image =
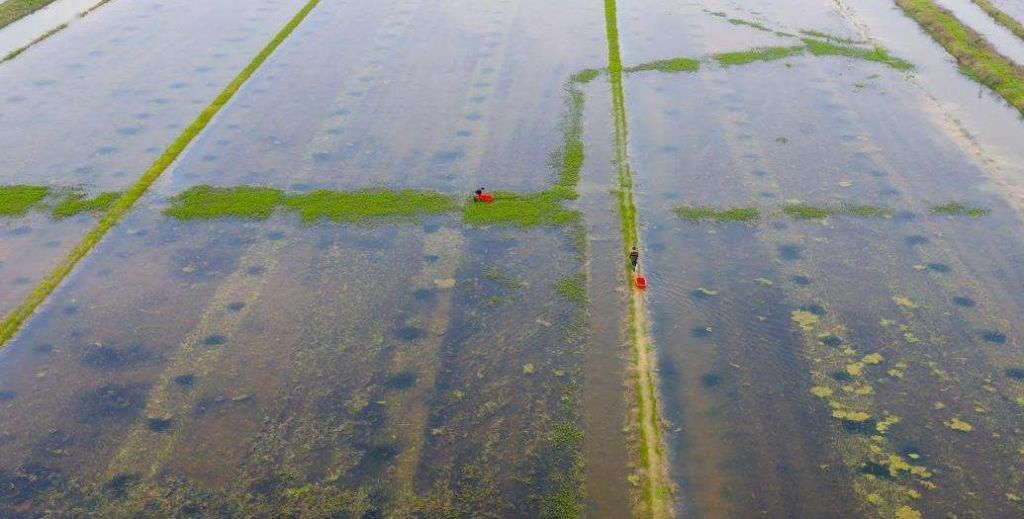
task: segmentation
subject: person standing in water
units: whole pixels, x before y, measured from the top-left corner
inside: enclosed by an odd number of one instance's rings
[[[637,270],[639,258],[639,252],[636,246],[633,246],[629,254],[629,258],[632,269],[634,272]]]

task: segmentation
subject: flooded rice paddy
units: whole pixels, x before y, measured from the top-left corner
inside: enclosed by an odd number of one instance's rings
[[[53,289],[0,351],[0,516],[21,517],[997,517],[1024,515],[1024,371],[1022,198],[1024,125],[1013,108],[958,73],[945,52],[898,10],[868,2],[585,0],[212,2],[114,0],[0,66],[0,194],[0,311],[9,312],[37,291]],[[171,146],[276,34],[285,39],[186,147]],[[123,196],[159,156],[176,159],[136,200]],[[623,260],[635,241],[650,288],[638,293]],[[467,194],[481,184],[499,193],[493,206],[470,203]],[[84,243],[87,252],[66,276],[51,269]],[[80,241],[117,211],[124,215],[94,244]]]

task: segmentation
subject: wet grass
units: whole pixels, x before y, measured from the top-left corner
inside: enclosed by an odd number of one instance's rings
[[[104,192],[91,197],[83,193],[73,193],[68,195],[55,205],[51,211],[51,215],[55,218],[62,219],[85,213],[89,213],[98,214],[107,211],[122,194],[118,192]]]
[[[451,197],[438,193],[407,190],[391,191],[379,189],[350,192],[338,192],[322,190],[303,195],[288,196],[283,199],[283,206],[287,209],[298,213],[305,223],[314,223],[323,219],[335,222],[356,223],[379,221],[383,219],[408,221],[415,220],[422,215],[437,214],[449,212],[455,208],[455,204]]]
[[[570,81],[574,83],[587,84],[595,79],[600,76],[602,70],[596,69],[591,68],[589,69],[585,69],[581,71],[576,73],[571,77]]]
[[[804,220],[823,219],[835,215],[847,215],[868,218],[887,218],[892,217],[893,211],[887,208],[869,205],[841,204],[837,206],[827,207],[818,207],[803,203],[793,203],[785,205],[782,210],[783,214],[799,220]]]
[[[722,209],[718,209],[706,206],[693,207],[687,206],[677,206],[672,211],[680,217],[694,222],[703,221],[724,222],[728,221],[749,222],[757,221],[761,215],[759,209],[752,207],[742,207]]]
[[[876,46],[868,48],[845,44],[836,43],[829,41],[822,41],[805,37],[802,41],[807,45],[807,49],[815,56],[840,56],[881,63],[900,71],[909,71],[914,69],[913,64],[891,55],[884,48]]]
[[[0,321],[0,345],[5,344],[48,296],[107,233],[115,225],[122,219],[150,187],[171,165],[199,133],[204,130],[213,118],[319,3],[319,0],[309,0],[236,76],[123,195],[118,198],[100,220],[82,239],[78,244],[33,290],[23,302]]]
[[[561,279],[555,286],[556,292],[567,300],[582,304],[586,301],[586,292],[582,276],[578,275]]]
[[[11,51],[4,56],[0,61],[2,63],[12,60],[33,46],[61,31],[68,27],[68,23],[64,23],[44,33],[27,44]]]
[[[243,186],[224,188],[203,185],[194,187],[172,198],[170,207],[163,212],[167,215],[180,220],[207,219],[230,217],[253,219],[264,219],[269,218],[285,197],[281,190],[263,187]]]
[[[742,19],[736,18],[729,18],[728,22],[734,25],[748,26],[754,29],[766,32],[773,32],[773,30],[759,23]]]
[[[695,59],[681,57],[654,61],[628,67],[623,69],[623,73],[631,73],[647,71],[656,71],[666,73],[695,72],[700,69],[700,61]]]
[[[56,0],[8,0],[0,4],[0,29],[1,29],[14,22],[47,6]]]
[[[832,41],[840,44],[851,45],[862,43],[849,38],[843,37],[814,30],[799,30],[800,34],[820,40]]]
[[[1024,40],[1024,25],[1018,20],[999,9],[988,0],[971,0],[991,17],[995,21],[1007,29],[1019,38]]]
[[[813,219],[825,219],[833,213],[827,209],[813,206],[801,203],[787,204],[782,210],[783,214],[796,219],[808,220]]]
[[[24,216],[30,210],[39,205],[50,192],[49,188],[41,186],[15,185],[11,186],[0,186],[0,217],[17,217]]]
[[[968,216],[977,218],[988,214],[989,210],[983,208],[968,206],[958,202],[952,202],[934,206],[930,210],[932,214],[952,216]]]
[[[776,47],[769,47],[757,48],[743,51],[720,53],[712,56],[718,63],[724,67],[745,65],[756,62],[777,60],[802,54],[806,48],[800,46],[780,46]]]
[[[922,26],[927,33],[956,59],[962,73],[997,92],[1011,105],[1024,115],[1024,68],[1002,55],[981,35],[961,22],[953,13],[937,5],[931,0],[895,0],[905,13]]]

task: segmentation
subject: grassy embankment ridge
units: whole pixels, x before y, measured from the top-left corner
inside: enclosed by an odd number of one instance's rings
[[[915,20],[931,37],[951,54],[958,62],[961,72],[972,79],[990,88],[1000,95],[1011,105],[1024,115],[1024,68],[1002,55],[981,35],[964,24],[949,11],[937,5],[931,0],[895,0],[908,16]]]
[[[37,285],[23,302],[0,321],[0,345],[5,344],[75,267],[106,234],[109,230],[121,220],[164,171],[168,169],[191,142],[210,122],[217,113],[225,106],[244,84],[318,4],[320,0],[309,0],[283,28],[274,36],[221,92],[175,140],[151,166],[122,194],[112,204],[96,224],[64,259]]]
[[[995,21],[1010,31],[1019,38],[1024,40],[1024,23],[1009,15],[998,8],[988,0],[971,0],[991,17]]]
[[[659,408],[657,398],[656,366],[649,334],[646,303],[643,293],[632,288],[632,276],[624,262],[630,288],[629,311],[629,340],[632,346],[634,369],[633,389],[636,400],[637,453],[641,470],[640,479],[641,501],[638,515],[660,518],[674,516],[674,496],[662,434]],[[608,58],[608,71],[612,93],[612,108],[614,128],[614,163],[617,170],[617,188],[616,192],[625,259],[629,246],[640,245],[637,215],[633,191],[633,182],[628,155],[628,129],[623,82],[623,70],[617,20],[616,0],[604,0]]]
[[[25,45],[11,51],[0,59],[0,64],[15,58],[33,46],[45,40],[68,27],[69,23],[63,23],[49,30]],[[101,0],[91,7],[77,15],[77,18],[84,18],[111,0]],[[3,8],[9,4],[20,2],[17,0],[13,0],[0,5],[0,30],[6,25],[3,21]],[[19,3],[41,3],[44,4],[31,11],[21,15],[19,18],[44,7],[55,0],[47,0],[42,2],[37,2],[28,1]],[[12,20],[6,24],[11,23],[16,20]]]
[[[867,218],[891,218],[897,213],[893,209],[873,205],[842,203],[833,205],[817,206],[801,202],[791,202],[777,210],[765,211],[757,207],[723,207],[679,205],[673,208],[673,212],[679,217],[692,222],[724,222],[733,221],[751,224],[759,221],[764,216],[778,216],[783,215],[798,220],[820,220],[834,216],[847,216]],[[980,217],[988,214],[989,210],[984,208],[966,205],[959,202],[950,202],[928,208],[929,213],[935,215]]]

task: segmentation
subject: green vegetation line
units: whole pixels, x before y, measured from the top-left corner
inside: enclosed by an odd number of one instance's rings
[[[949,11],[937,5],[931,0],[896,0],[897,4],[913,19],[937,42],[956,58],[962,72],[969,77],[995,91],[1024,115],[1024,68],[998,53],[994,47],[981,35],[961,22]]]
[[[991,17],[995,21],[1006,28],[1019,38],[1024,40],[1024,25],[1018,20],[999,9],[988,0],[971,0]]]
[[[45,40],[68,27],[69,23],[63,23],[41,35],[22,47],[13,50],[8,53],[2,58],[0,58],[0,64],[12,60],[33,46]],[[78,14],[78,18],[82,18],[92,13],[102,6],[112,0],[100,0],[100,1],[84,11]],[[8,5],[18,1],[19,0],[10,0],[0,6],[0,19],[2,18],[3,8]],[[55,0],[47,0],[41,8]],[[0,29],[6,25],[0,20]],[[24,16],[31,13],[26,13]]]
[[[53,3],[56,0],[8,0],[0,4],[0,29]]]
[[[117,199],[94,227],[88,232],[74,249],[36,286],[26,299],[0,322],[0,345],[4,345],[75,267],[105,235],[136,203],[163,172],[167,170],[193,139],[201,132],[242,86],[319,3],[320,0],[309,0],[304,6],[200,114],[126,192]]]

